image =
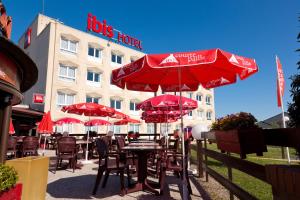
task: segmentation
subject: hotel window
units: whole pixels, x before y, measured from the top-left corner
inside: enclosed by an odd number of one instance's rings
[[[110,126],[109,129],[109,131],[113,131],[115,133],[119,134],[121,131],[121,127],[117,125],[113,125],[115,126]]]
[[[93,58],[94,59],[101,59],[102,55],[102,51],[101,49],[90,46],[88,48],[88,53],[89,57]]]
[[[73,125],[71,124],[63,124],[61,125],[57,125],[56,128],[56,132],[60,133],[67,132],[70,134],[71,132],[72,134]]]
[[[211,120],[212,114],[212,112],[211,111],[207,111],[206,114],[206,116],[207,120]]]
[[[85,126],[85,133],[87,133],[87,131],[94,131],[98,133],[99,129],[98,130],[99,126]]]
[[[191,110],[188,114],[189,117],[192,117],[192,112]]]
[[[75,96],[74,94],[67,94],[62,92],[58,92],[57,95],[57,106],[60,107],[62,106],[74,104]]]
[[[87,74],[87,80],[88,82],[93,84],[94,85],[100,86],[101,76],[101,74],[96,72],[90,71],[88,69]]]
[[[78,42],[76,41],[69,40],[63,37],[61,37],[60,49],[64,51],[70,52],[72,53],[76,53],[77,51],[77,46]]]
[[[121,110],[121,101],[119,100],[111,99],[110,102],[110,107],[116,109],[117,110]]]
[[[136,124],[130,124],[129,127],[129,131],[138,132],[139,132],[139,129],[140,125]]]
[[[64,80],[71,81],[75,81],[76,77],[76,68],[74,67],[66,66],[62,64],[60,64],[59,69],[59,78]]]
[[[89,103],[90,103],[90,102],[99,104],[101,100],[101,98],[99,97],[92,97],[87,95],[86,98],[86,102]]]
[[[192,99],[193,95],[194,94],[190,92],[188,93],[187,94],[187,98],[188,98]]]
[[[201,119],[205,118],[204,117],[204,111],[202,110],[197,110],[197,117]]]
[[[130,111],[138,111],[138,109],[136,107],[137,103],[135,102],[130,101]]]
[[[151,134],[154,133],[154,124],[152,123],[148,123],[147,126],[147,133]]]
[[[122,62],[123,56],[115,54],[116,53],[112,53],[111,56],[111,62],[113,63],[122,64]]]
[[[206,96],[206,103],[207,105],[211,105],[211,97],[210,96]]]
[[[202,95],[201,94],[197,94],[196,96],[196,100],[200,102],[202,101]]]

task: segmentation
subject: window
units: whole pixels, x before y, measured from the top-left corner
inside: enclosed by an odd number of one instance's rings
[[[192,117],[192,112],[191,110],[188,114],[189,117]]]
[[[207,105],[211,105],[211,97],[210,96],[206,96],[206,103]]]
[[[138,132],[139,132],[139,126],[141,125],[135,124],[130,124],[129,127],[129,131]]]
[[[154,124],[152,123],[148,123],[147,126],[147,133],[152,134],[153,133],[154,135]]]
[[[115,135],[117,133],[118,135],[121,131],[121,127],[117,125],[114,125],[109,127],[109,131],[113,131]]]
[[[102,55],[101,55],[102,53],[101,49],[92,47],[93,46],[89,46],[88,49],[88,53],[89,57],[93,58],[94,59],[101,59]]]
[[[200,102],[202,101],[202,95],[201,94],[197,94],[196,96],[196,100]]]
[[[111,99],[110,102],[110,107],[115,108],[113,109],[121,110],[121,102],[122,101],[118,100]]]
[[[191,93],[187,93],[187,97],[191,99],[192,99],[193,93],[189,92]]]
[[[101,98],[100,97],[96,97],[86,96],[86,102],[89,103],[90,102],[99,104],[101,100]]]
[[[56,126],[56,132],[60,133],[67,132],[70,134],[71,132],[72,134],[72,128],[73,128],[72,124],[61,124],[63,125]]]
[[[137,103],[130,101],[130,111],[138,111],[138,109],[136,107]]]
[[[207,120],[211,120],[212,114],[212,112],[211,111],[207,111],[206,114],[206,116]]]
[[[122,58],[123,56],[115,54],[116,53],[112,53],[111,56],[111,62],[119,64],[122,64]]]
[[[61,50],[73,53],[76,53],[77,51],[77,46],[78,42],[76,41],[69,40],[63,37],[61,37],[61,41],[60,48]]]
[[[74,67],[66,66],[62,64],[60,64],[59,69],[59,78],[63,80],[71,81],[75,81],[76,75],[76,68]]]
[[[202,110],[197,110],[197,117],[201,119],[205,118],[204,117],[204,111]]]
[[[85,133],[87,133],[87,131],[94,131],[98,133],[98,130],[99,126],[85,126]]]
[[[60,92],[58,92],[57,95],[57,106],[60,106],[58,107],[62,106],[74,104],[75,96],[74,94],[68,94]]]
[[[161,124],[161,133],[166,133],[166,132],[170,133],[171,131],[171,124]]]
[[[98,86],[99,88],[101,79],[101,74],[96,72],[90,71],[88,69],[87,74],[87,84],[94,86]]]

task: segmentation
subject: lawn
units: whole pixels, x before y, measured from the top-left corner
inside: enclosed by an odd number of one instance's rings
[[[270,185],[260,180],[246,174],[240,171],[234,169],[232,170],[233,176],[233,182],[259,199],[268,200],[272,200],[272,193]],[[268,152],[264,153],[264,157],[257,157],[256,154],[251,154],[247,155],[247,160],[259,164],[263,165],[270,164],[287,164],[287,161],[281,159],[281,148],[279,147],[268,146]],[[208,161],[208,165],[213,169],[227,178],[227,167],[220,162],[209,158]],[[196,144],[193,144],[192,147],[191,158],[191,162],[197,164],[197,159]],[[208,144],[208,149],[218,151],[216,144]],[[296,153],[294,149],[290,148],[290,154],[292,159],[296,157]],[[240,155],[232,155],[238,157]]]

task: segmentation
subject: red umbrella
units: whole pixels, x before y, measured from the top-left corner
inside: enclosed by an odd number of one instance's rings
[[[14,127],[12,121],[12,119],[10,119],[9,133],[10,135],[11,133],[11,135],[15,133]]]
[[[48,112],[44,114],[42,119],[38,125],[37,130],[38,133],[43,134],[52,134],[53,132],[53,123],[51,119],[51,115],[49,110]]]
[[[42,119],[38,125],[37,130],[38,133],[43,134],[52,134],[53,132],[53,123],[51,119],[51,115],[49,110],[48,112],[44,114]],[[47,135],[45,135],[43,151],[43,156],[44,154],[46,143],[46,139]],[[40,138],[41,140],[41,137]]]
[[[79,115],[92,116],[100,116],[102,117],[111,116],[115,113],[115,109],[102,105],[94,103],[77,103],[79,104],[75,104],[67,106],[62,107],[61,111],[62,110],[64,112],[71,113]],[[86,151],[85,160],[86,163],[89,163],[88,158],[88,151]],[[87,145],[86,149],[88,149],[89,137],[89,131],[87,131]]]
[[[107,125],[111,125],[111,123],[105,120],[99,119],[95,119],[87,121],[83,124],[86,126],[92,126]]]
[[[69,124],[75,124],[84,123],[80,120],[75,118],[68,117],[64,117],[66,118],[62,118],[54,122],[54,125],[58,125]]]
[[[153,97],[148,99],[143,102],[139,103],[136,107],[138,108],[136,109],[147,110],[180,110],[180,96],[165,94],[167,95],[162,95]],[[197,101],[190,99],[191,98],[182,97],[182,109],[185,110],[191,110],[197,108]]]
[[[173,110],[175,111],[144,111],[142,114],[142,119],[145,118],[149,117],[153,117],[170,118],[179,117],[179,119],[181,115],[183,115],[185,115],[189,113],[191,111],[185,110],[184,111],[183,109],[182,114],[181,113],[181,112],[177,110],[178,111]]]
[[[124,89],[125,87],[129,90],[139,91],[156,92],[160,86],[162,91],[171,92],[179,91],[181,96],[181,91],[196,91],[200,84],[205,88],[212,88],[233,83],[235,83],[238,77],[243,80],[258,71],[258,67],[253,59],[243,57],[232,54],[219,49],[214,49],[210,50],[207,50],[191,52],[185,52],[169,54],[163,54],[147,55],[125,66],[112,71],[111,83],[119,87]],[[186,199],[186,180],[185,173],[183,173],[183,178],[184,182],[183,187],[183,199]],[[182,149],[183,155],[185,155],[184,140],[182,140]],[[181,117],[181,129],[183,133],[183,122]],[[185,159],[183,159],[183,165],[185,170]],[[182,106],[180,106],[180,110],[182,111]],[[179,105],[182,105],[181,100]]]
[[[115,109],[115,113],[112,115],[108,117],[119,119],[125,119],[129,118],[129,116],[123,113],[116,110]]]
[[[126,118],[128,119],[124,119],[119,121],[114,122],[114,125],[124,125],[131,124],[135,124],[142,123],[138,120],[132,119],[130,118]]]

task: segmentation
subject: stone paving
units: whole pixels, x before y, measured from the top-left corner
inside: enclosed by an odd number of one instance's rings
[[[120,182],[119,177],[115,174],[110,174],[107,184],[105,188],[102,188],[100,184],[96,195],[92,197],[92,190],[95,182],[98,166],[96,163],[82,165],[79,160],[79,167],[82,169],[76,169],[73,174],[72,169],[62,169],[58,170],[54,174],[54,168],[55,162],[52,157],[50,160],[50,164],[48,176],[48,182],[46,198],[47,200],[58,199],[64,199],[68,200],[73,199],[103,199],[112,200],[116,199],[133,200],[137,199],[140,200],[145,200],[149,199],[154,200],[158,199],[167,200],[176,200],[182,199],[180,194],[182,185],[181,184],[181,179],[169,174],[168,174],[164,190],[164,194],[161,196],[156,196],[150,193],[144,192],[137,192],[128,194],[123,197],[119,196],[120,190]],[[197,179],[192,174],[190,178],[193,194],[191,197],[193,199],[211,199],[207,193],[204,190]],[[52,156],[53,152],[48,151],[45,155]],[[126,180],[124,184],[127,184]]]

